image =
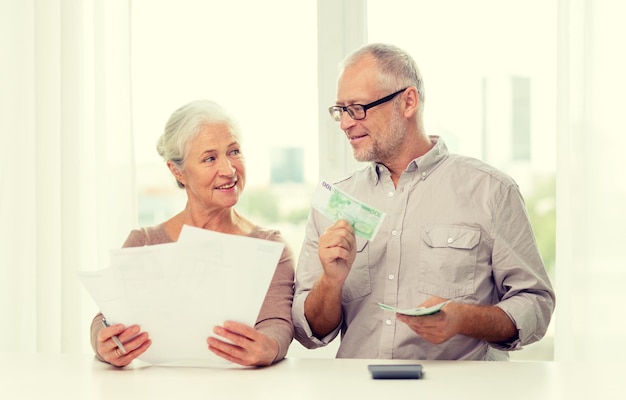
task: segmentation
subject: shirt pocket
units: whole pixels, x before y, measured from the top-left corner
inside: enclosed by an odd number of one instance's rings
[[[480,229],[471,227],[451,225],[424,225],[421,231],[421,240],[419,250],[419,291],[431,295],[446,298],[459,297],[474,293],[478,246],[480,239]]]
[[[371,293],[371,284],[369,262],[369,251],[368,240],[358,237],[357,236],[356,241],[357,252],[355,260],[345,281],[342,290],[342,302],[346,303],[368,295]]]

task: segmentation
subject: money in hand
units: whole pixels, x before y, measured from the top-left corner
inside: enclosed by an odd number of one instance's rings
[[[444,306],[448,304],[451,300],[446,301],[431,307],[419,307],[408,309],[399,309],[382,303],[378,303],[379,307],[384,310],[391,311],[411,316],[419,316],[430,315],[439,312]]]
[[[312,206],[324,215],[334,221],[341,219],[347,220],[353,226],[355,234],[369,240],[373,240],[381,225],[385,213],[367,205],[351,196],[325,181],[322,181],[318,186],[313,196]]]

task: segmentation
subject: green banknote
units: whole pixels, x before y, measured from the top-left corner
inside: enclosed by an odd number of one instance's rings
[[[430,315],[438,312],[452,300],[448,300],[439,304],[429,307],[418,307],[410,309],[400,309],[380,303],[378,303],[379,307],[384,310],[396,312],[402,314],[413,316],[417,316]]]
[[[354,228],[355,234],[369,240],[373,240],[381,225],[385,213],[363,203],[332,185],[323,180],[318,186],[313,196],[312,206],[327,217],[334,221],[341,219],[347,220]]]

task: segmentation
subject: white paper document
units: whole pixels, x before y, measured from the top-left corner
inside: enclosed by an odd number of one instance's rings
[[[151,347],[138,359],[153,364],[203,365],[224,367],[232,364],[210,352],[206,340],[208,336],[215,336],[211,329],[229,319],[253,326],[255,322],[284,247],[283,243],[241,236],[224,234],[199,228],[184,226],[177,242],[157,245],[111,250],[111,267],[99,271],[79,272],[80,279],[110,324],[122,323],[128,326],[136,323],[151,337]]]

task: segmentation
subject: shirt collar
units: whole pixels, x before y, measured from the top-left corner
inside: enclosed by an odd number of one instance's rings
[[[411,161],[406,167],[405,172],[414,172],[419,171],[421,180],[424,180],[448,157],[449,153],[448,149],[443,139],[438,136],[432,135],[429,137],[434,146],[425,154]],[[369,167],[370,171],[370,178],[373,184],[378,184],[381,174],[385,173],[388,174],[390,173],[384,165],[372,162]]]
[[[423,180],[427,178],[449,155],[448,149],[444,141],[438,136],[431,135],[429,137],[434,146],[425,154],[411,161],[405,170],[406,172],[415,171],[419,171],[420,177]]]

